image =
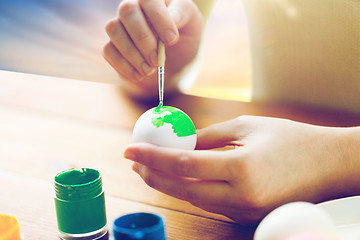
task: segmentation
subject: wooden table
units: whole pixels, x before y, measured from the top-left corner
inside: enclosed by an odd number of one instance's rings
[[[162,194],[146,186],[143,182],[130,168],[131,162],[123,158],[124,147],[131,143],[132,128],[137,118],[147,109],[153,106],[136,103],[127,98],[118,86],[107,84],[19,73],[0,71],[0,213],[14,215],[19,221],[24,239],[28,240],[57,239],[57,227],[53,196],[53,178],[60,171],[74,167],[88,167],[97,169],[102,174],[106,196],[108,222],[110,227],[115,218],[127,213],[144,211],[158,213],[165,217],[168,239],[178,240],[217,239],[221,240],[240,239],[247,240],[251,239],[255,228],[239,226],[225,217],[205,212],[187,203]],[[284,117],[300,121],[331,126],[345,126],[360,125],[360,115],[274,104],[246,103],[198,97],[186,95],[180,95],[166,103],[181,108],[192,117],[198,129],[216,122],[230,119],[243,114]]]

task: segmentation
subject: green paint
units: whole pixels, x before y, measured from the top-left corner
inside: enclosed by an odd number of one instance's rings
[[[64,172],[56,176],[55,179],[56,182],[62,185],[69,185],[74,186],[78,185],[89,184],[92,182],[97,180],[100,176],[99,172],[95,170],[91,169],[81,168],[83,169],[72,169],[74,170]]]
[[[67,171],[59,173],[55,178],[55,204],[59,231],[64,234],[81,234],[94,232],[105,227],[106,223],[105,203],[101,177],[99,172],[93,169],[71,169]]]
[[[153,109],[152,116],[152,124],[158,128],[164,125],[164,123],[168,123],[171,124],[175,134],[179,137],[182,137],[189,136],[197,133],[194,125],[192,121],[185,113],[178,109],[174,107],[169,106],[165,106],[159,105],[159,106]]]

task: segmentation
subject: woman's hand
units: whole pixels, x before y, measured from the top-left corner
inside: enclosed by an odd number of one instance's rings
[[[174,87],[175,83],[169,83],[172,77],[177,73],[196,56],[199,47],[203,25],[202,22],[202,16],[196,5],[190,0],[124,0],[119,4],[118,16],[106,24],[106,31],[111,40],[105,46],[103,52],[104,57],[121,76],[124,81],[124,85],[127,90],[137,96],[141,97],[156,96],[157,92],[157,75],[155,74],[157,65],[157,46],[159,38],[166,44],[166,71],[167,87]]]
[[[355,176],[351,174],[351,166],[345,161],[343,148],[339,140],[343,130],[339,128],[323,127],[305,124],[283,119],[251,116],[242,116],[235,119],[210,126],[198,131],[198,143],[196,151],[188,151],[158,147],[148,144],[136,144],[128,146],[124,154],[125,158],[135,161],[132,169],[139,174],[148,185],[164,193],[189,202],[207,211],[222,214],[242,224],[255,224],[273,209],[287,202],[298,201],[318,202],[349,194],[349,182],[353,181]],[[226,146],[234,146],[232,150],[220,151],[208,150]]]

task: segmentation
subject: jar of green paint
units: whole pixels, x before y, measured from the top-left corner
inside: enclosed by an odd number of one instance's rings
[[[55,203],[59,234],[60,238],[65,240],[74,239],[99,239],[106,235],[107,235],[106,216],[104,192],[103,192],[101,175],[97,170],[86,168],[80,169],[72,169],[62,172],[55,176]]]

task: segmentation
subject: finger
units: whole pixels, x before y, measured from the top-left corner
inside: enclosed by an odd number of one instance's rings
[[[149,26],[145,17],[142,10],[136,1],[125,1],[120,4],[119,9],[119,19],[125,28],[127,33],[128,33],[134,44],[150,65],[154,67],[157,66],[157,39]]]
[[[233,205],[228,203],[225,207],[225,204],[221,204],[214,205],[216,204],[194,204],[195,206],[200,208],[206,211],[214,213],[223,215],[236,222],[240,224],[241,225],[248,227],[253,226],[259,223],[259,219],[262,219],[266,214],[262,212],[261,211],[260,213],[258,209],[253,209],[245,205],[246,206]]]
[[[199,204],[199,203],[207,205],[212,204],[220,204],[218,203],[226,204],[227,200],[227,195],[232,191],[230,185],[223,181],[212,181],[193,179],[185,178],[172,175],[168,174],[162,172],[145,166],[137,163],[132,166],[134,171],[139,174],[146,184],[155,189],[161,192],[179,199],[187,201],[194,204]]]
[[[131,160],[160,171],[170,173],[178,176],[214,180],[231,180],[231,171],[228,163],[231,158],[227,152],[205,151],[189,151],[178,149],[159,147],[149,144],[142,144],[134,144],[127,147],[124,153],[124,157]]]
[[[151,1],[147,0],[140,0],[140,4],[148,20],[151,24],[162,41],[167,45],[172,45],[177,41],[179,37],[179,33],[175,23],[166,6],[164,0],[155,0]]]
[[[142,80],[143,77],[128,63],[126,59],[122,57],[122,56],[115,46],[114,46],[112,42],[108,42],[104,47],[103,52],[103,56],[114,69],[125,78],[134,81],[138,81]]]
[[[244,136],[239,135],[241,132],[241,127],[242,127],[237,119],[231,120],[215,124],[202,129],[198,129],[196,133],[197,133],[197,142],[196,149],[210,149],[223,147],[236,144],[235,141]]]
[[[128,34],[121,23],[120,23],[117,18],[107,23],[106,27],[106,31],[111,40],[111,41],[121,54],[131,65],[135,67],[138,72],[145,76],[148,76],[154,73],[155,69],[149,65],[142,55],[134,45],[130,38]]]
[[[183,27],[187,26],[189,22],[193,19],[193,17],[197,14],[201,15],[199,11],[197,11],[197,7],[193,1],[189,0],[174,0],[173,2],[172,0],[168,7],[168,11],[170,15],[174,21],[178,29],[182,29]],[[201,16],[197,16],[200,17],[201,19]]]

